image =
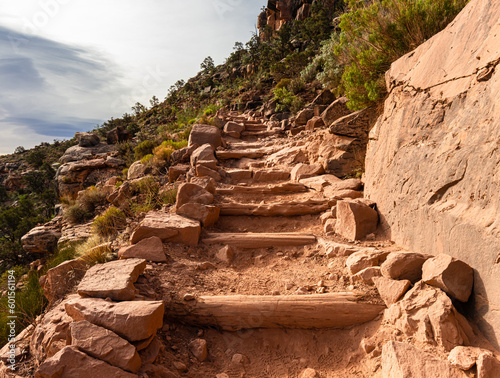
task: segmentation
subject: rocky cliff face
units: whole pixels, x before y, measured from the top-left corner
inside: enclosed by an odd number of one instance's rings
[[[500,339],[500,221],[499,169],[500,165],[500,108],[497,103],[500,92],[500,23],[500,2],[483,0],[473,0],[447,28],[412,52],[395,62],[385,77],[390,94],[385,104],[385,111],[371,132],[366,163],[366,192],[371,200],[377,202],[383,224],[389,236],[397,243],[413,250],[433,254],[447,253],[465,261],[475,269],[475,289],[474,310],[482,329],[497,347]]]

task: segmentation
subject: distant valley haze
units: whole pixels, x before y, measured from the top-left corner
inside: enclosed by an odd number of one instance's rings
[[[43,142],[71,138],[76,131],[88,131],[112,117],[120,117],[138,101],[149,107],[149,99],[155,96],[162,101],[171,85],[180,79],[186,80],[200,71],[200,64],[206,56],[210,56],[220,65],[232,50],[235,42],[247,42],[255,31],[258,13],[267,0],[104,0],[0,0],[0,132],[0,155],[12,153],[17,146],[31,148]]]

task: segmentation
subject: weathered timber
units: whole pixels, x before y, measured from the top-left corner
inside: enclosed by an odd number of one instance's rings
[[[282,183],[273,185],[261,186],[235,186],[227,188],[217,188],[217,194],[226,195],[237,193],[269,194],[292,193],[308,192],[309,188],[302,184],[293,183],[289,182],[287,183]]]
[[[266,204],[240,203],[222,203],[217,205],[220,209],[220,215],[242,215],[265,216],[292,216],[312,214],[317,214],[327,210],[333,206],[336,202],[327,199],[321,200],[310,199],[302,201],[286,201]]]
[[[362,302],[353,293],[330,293],[326,294],[278,296],[247,296],[243,295],[225,296],[201,296],[194,301],[181,303],[172,303],[168,305],[167,317],[178,319],[188,324],[203,326],[215,326],[228,331],[257,328],[294,328],[307,329],[338,328],[361,324],[372,320],[384,310],[385,305]]]
[[[230,159],[253,158],[258,158],[263,157],[265,153],[261,151],[251,150],[228,150],[224,151],[216,151],[217,158],[220,159],[224,160]]]
[[[298,246],[316,243],[316,238],[313,234],[297,233],[211,233],[202,241],[206,244],[225,244],[243,248],[265,248],[277,246]]]

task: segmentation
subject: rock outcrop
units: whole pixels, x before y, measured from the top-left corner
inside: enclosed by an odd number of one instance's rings
[[[434,255],[444,253],[464,261],[475,270],[474,307],[481,329],[498,348],[500,336],[500,224],[497,216],[500,211],[500,195],[496,188],[500,185],[499,166],[500,113],[497,105],[500,88],[499,61],[500,51],[500,3],[484,0],[472,0],[447,28],[393,64],[386,75],[386,79],[389,95],[385,103],[384,112],[371,132],[366,161],[365,190],[369,198],[376,202],[386,234],[399,245],[415,251]]]

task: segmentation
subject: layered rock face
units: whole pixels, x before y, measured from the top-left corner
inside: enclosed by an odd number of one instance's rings
[[[387,235],[398,244],[414,251],[435,255],[445,253],[464,261],[474,268],[474,298],[468,303],[473,303],[480,326],[491,342],[498,346],[500,337],[500,222],[498,215],[500,210],[499,177],[500,159],[499,145],[500,135],[500,108],[497,104],[500,91],[500,23],[500,3],[483,0],[472,0],[447,28],[410,53],[395,62],[386,76],[389,93],[384,112],[371,132],[366,161],[365,192],[376,203]]]

